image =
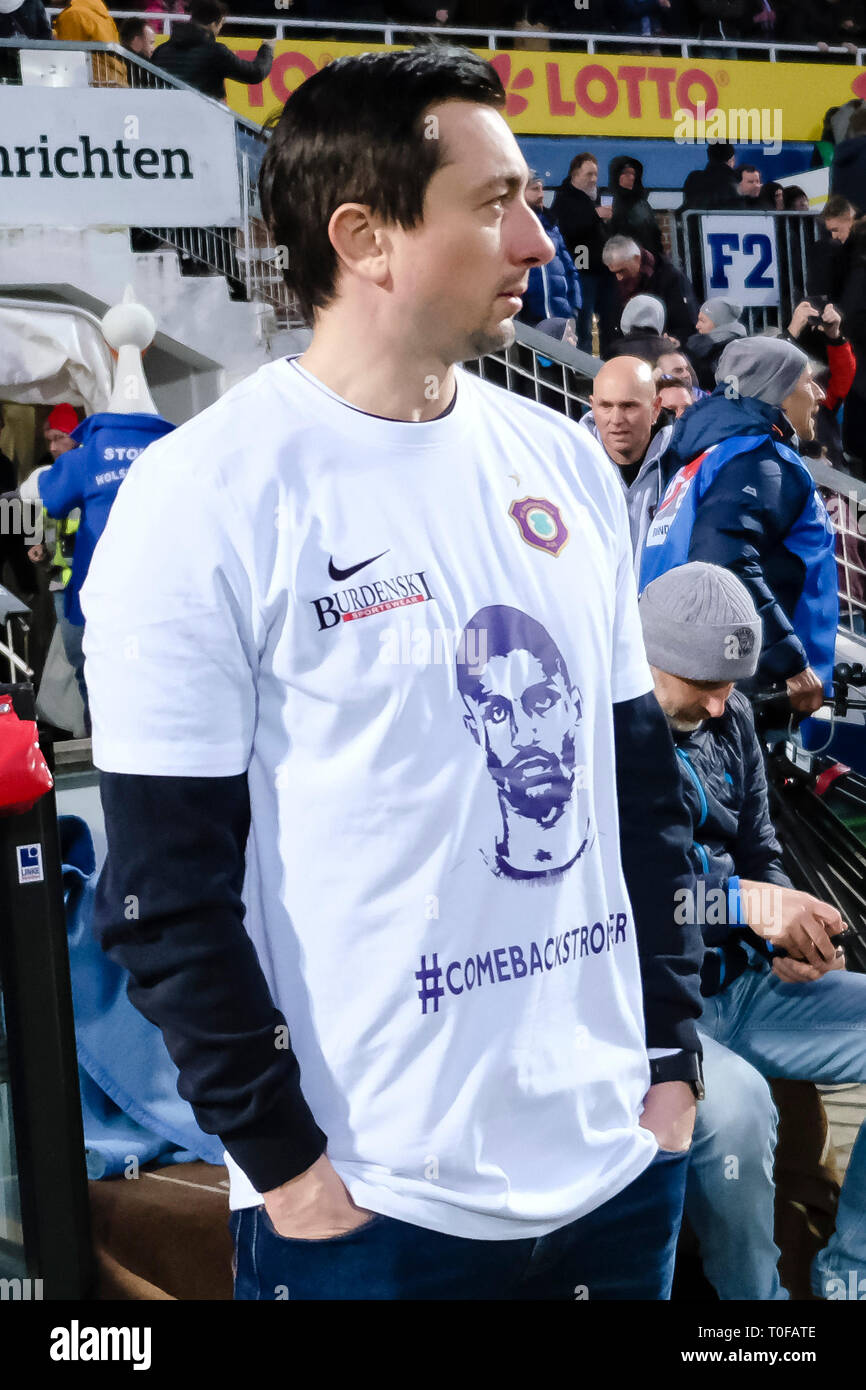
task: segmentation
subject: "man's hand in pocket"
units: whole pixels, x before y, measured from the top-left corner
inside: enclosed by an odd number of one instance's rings
[[[667,1081],[651,1086],[646,1095],[640,1125],[653,1131],[661,1149],[682,1153],[689,1148],[695,1123],[697,1100],[689,1083],[678,1081]]]
[[[322,1155],[309,1169],[295,1178],[262,1195],[269,1219],[280,1236],[296,1239],[323,1240],[344,1234],[369,1220],[372,1213],[357,1206],[326,1155]]]

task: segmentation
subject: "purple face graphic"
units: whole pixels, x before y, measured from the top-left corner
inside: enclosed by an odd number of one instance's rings
[[[572,800],[575,777],[575,731],[581,719],[580,695],[571,684],[563,656],[542,625],[514,608],[498,606],[479,611],[467,626],[475,638],[474,650],[479,653],[474,671],[458,665],[458,684],[466,710],[464,724],[485,753],[487,767],[501,796],[518,816],[535,820],[542,827],[556,824]]]

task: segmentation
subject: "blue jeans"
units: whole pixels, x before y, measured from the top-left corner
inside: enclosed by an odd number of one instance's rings
[[[776,1268],[779,1253],[773,1239],[774,1219],[773,1159],[776,1116],[766,1077],[833,1083],[866,1082],[866,975],[835,971],[810,984],[784,984],[755,956],[751,967],[720,994],[706,1000],[699,1026],[704,1046],[705,1100],[699,1104],[684,1209],[700,1243],[705,1272],[721,1299],[784,1299]],[[815,1293],[830,1298],[844,1298],[863,1281],[859,1296],[866,1296],[866,1125],[855,1142],[839,1203],[835,1234],[813,1263],[812,1280]]]
[[[235,1298],[239,1300],[589,1300],[669,1299],[677,1240],[681,1219],[688,1155],[659,1151],[649,1167],[621,1193],[584,1217],[540,1238],[486,1241],[447,1235],[376,1213],[359,1228],[332,1239],[308,1240],[279,1237],[261,1205],[233,1212],[229,1224],[235,1243]]]

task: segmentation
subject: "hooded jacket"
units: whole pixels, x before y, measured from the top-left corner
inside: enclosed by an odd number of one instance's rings
[[[608,222],[607,234],[629,236],[655,255],[661,255],[663,248],[661,233],[642,182],[643,174],[642,162],[630,156],[616,156],[609,162],[608,187],[612,197],[612,215]],[[635,183],[631,190],[621,188],[618,181],[621,173],[627,166],[635,169]]]
[[[132,461],[153,441],[172,431],[176,427],[159,416],[140,413],[100,413],[86,418],[69,436],[81,447],[69,450],[38,477],[38,489],[43,504],[50,516],[64,519],[75,507],[81,510],[81,518],[76,540],[72,575],[66,588],[65,617],[78,626],[84,623],[79,596],[97,543],[104,529],[115,497]]]
[[[696,332],[696,323],[699,307],[693,288],[685,275],[663,256],[655,256],[642,248],[639,271],[631,282],[618,282],[622,306],[636,294],[653,295],[664,302],[666,313],[666,331],[681,344]]]
[[[742,323],[734,321],[714,328],[709,333],[694,333],[685,343],[685,350],[695,369],[700,387],[710,393],[716,388],[715,368],[726,345],[735,339],[747,336],[747,329]]]
[[[585,257],[579,259],[585,262],[587,273],[595,275],[608,273],[602,259],[602,250],[606,236],[605,224],[595,210],[598,205],[598,199],[592,199],[588,194],[572,185],[567,177],[556,192],[550,212],[552,218],[558,226],[569,254],[575,259],[577,247],[586,247]]]
[[[628,484],[621,468],[611,460],[611,465],[617,476],[624,493],[629,517],[629,521],[636,576],[639,575],[639,565],[645,536],[664,489],[666,474],[663,469],[662,461],[670,442],[674,426],[663,421],[655,426],[639,470],[632,483]],[[579,423],[605,448],[591,410],[582,417]]]
[[[192,22],[177,27],[170,39],[156,49],[152,62],[173,76],[214,99],[226,101],[225,79],[248,84],[259,84],[269,75],[275,53],[270,45],[262,43],[253,61],[242,60],[225,45],[218,43],[213,33]]]
[[[691,814],[693,827],[692,863],[703,889],[704,910],[698,913],[706,950],[701,975],[701,992],[706,997],[729,985],[745,969],[748,959],[745,943],[767,955],[765,943],[741,923],[737,897],[740,878],[791,887],[782,865],[781,851],[769,813],[765,768],[749,701],[736,689],[728,700],[722,717],[706,721],[692,734],[671,730],[681,771],[683,796]]]
[[[727,210],[741,207],[737,176],[730,166],[722,162],[708,161],[703,168],[692,171],[687,177],[683,186],[684,199],[680,211],[691,209],[718,210]]]
[[[684,502],[693,487],[701,487],[698,473],[683,481],[674,496],[674,475],[717,445],[754,436],[754,448],[744,444],[697,493],[694,520],[681,563],[698,559],[730,569],[748,587],[763,624],[763,645],[754,684],[760,688],[781,683],[811,664],[826,683],[831,679],[838,612],[833,530],[806,466],[784,458],[773,445],[797,446],[793,428],[781,409],[751,397],[728,399],[724,382],[709,396],[693,405],[675,425],[665,463],[666,493],[654,518],[654,528],[667,546],[679,513],[688,514]],[[641,588],[656,574],[660,552],[648,535],[641,567]],[[665,527],[663,512],[670,508],[670,520]]]
[[[529,274],[527,290],[523,297],[523,307],[516,318],[532,327],[546,319],[574,317],[582,302],[579,278],[560,231],[547,214],[543,211],[536,215],[554,246],[555,255],[546,265],[533,267]]]
[[[103,0],[72,0],[54,19],[54,33],[58,40],[108,43],[119,45],[120,41],[117,27]],[[128,86],[126,63],[117,55],[93,53],[93,73],[96,84]]]

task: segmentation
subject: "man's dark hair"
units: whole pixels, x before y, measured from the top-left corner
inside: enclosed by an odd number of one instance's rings
[[[866,134],[866,106],[860,106],[852,115],[849,120],[848,133],[849,138]]]
[[[707,148],[707,159],[709,163],[727,163],[735,154],[735,149],[733,145],[728,143],[719,143],[715,144],[709,144]]]
[[[223,21],[228,13],[228,5],[221,0],[192,0],[189,12],[190,21],[204,27]]]
[[[148,21],[142,18],[129,17],[123,21],[119,29],[119,37],[121,45],[129,49],[135,39],[144,37],[144,32],[148,25]]]
[[[759,169],[755,166],[750,164],[744,164],[737,167],[736,171],[738,178],[741,179],[743,174],[748,173],[760,173]]]
[[[506,97],[500,79],[490,64],[464,48],[431,44],[409,50],[373,53],[337,59],[306,80],[288,99],[263,159],[259,182],[262,210],[276,245],[285,247],[288,261],[284,277],[308,323],[316,310],[331,304],[336,292],[338,260],[327,230],[331,216],[343,202],[361,203],[387,222],[409,230],[421,223],[428,182],[449,157],[434,127],[425,128],[425,114],[430,106],[453,99],[504,109]]]
[[[586,162],[592,162],[598,165],[597,157],[592,153],[584,151],[574,156],[570,163],[568,173],[569,178],[583,166]]]
[[[783,207],[787,210],[792,210],[796,201],[800,198],[805,198],[808,202],[808,196],[800,186],[794,185],[788,185],[783,187]]]
[[[832,219],[858,216],[858,210],[848,199],[841,195],[833,194],[827,201],[820,215],[822,219],[830,218]]]

